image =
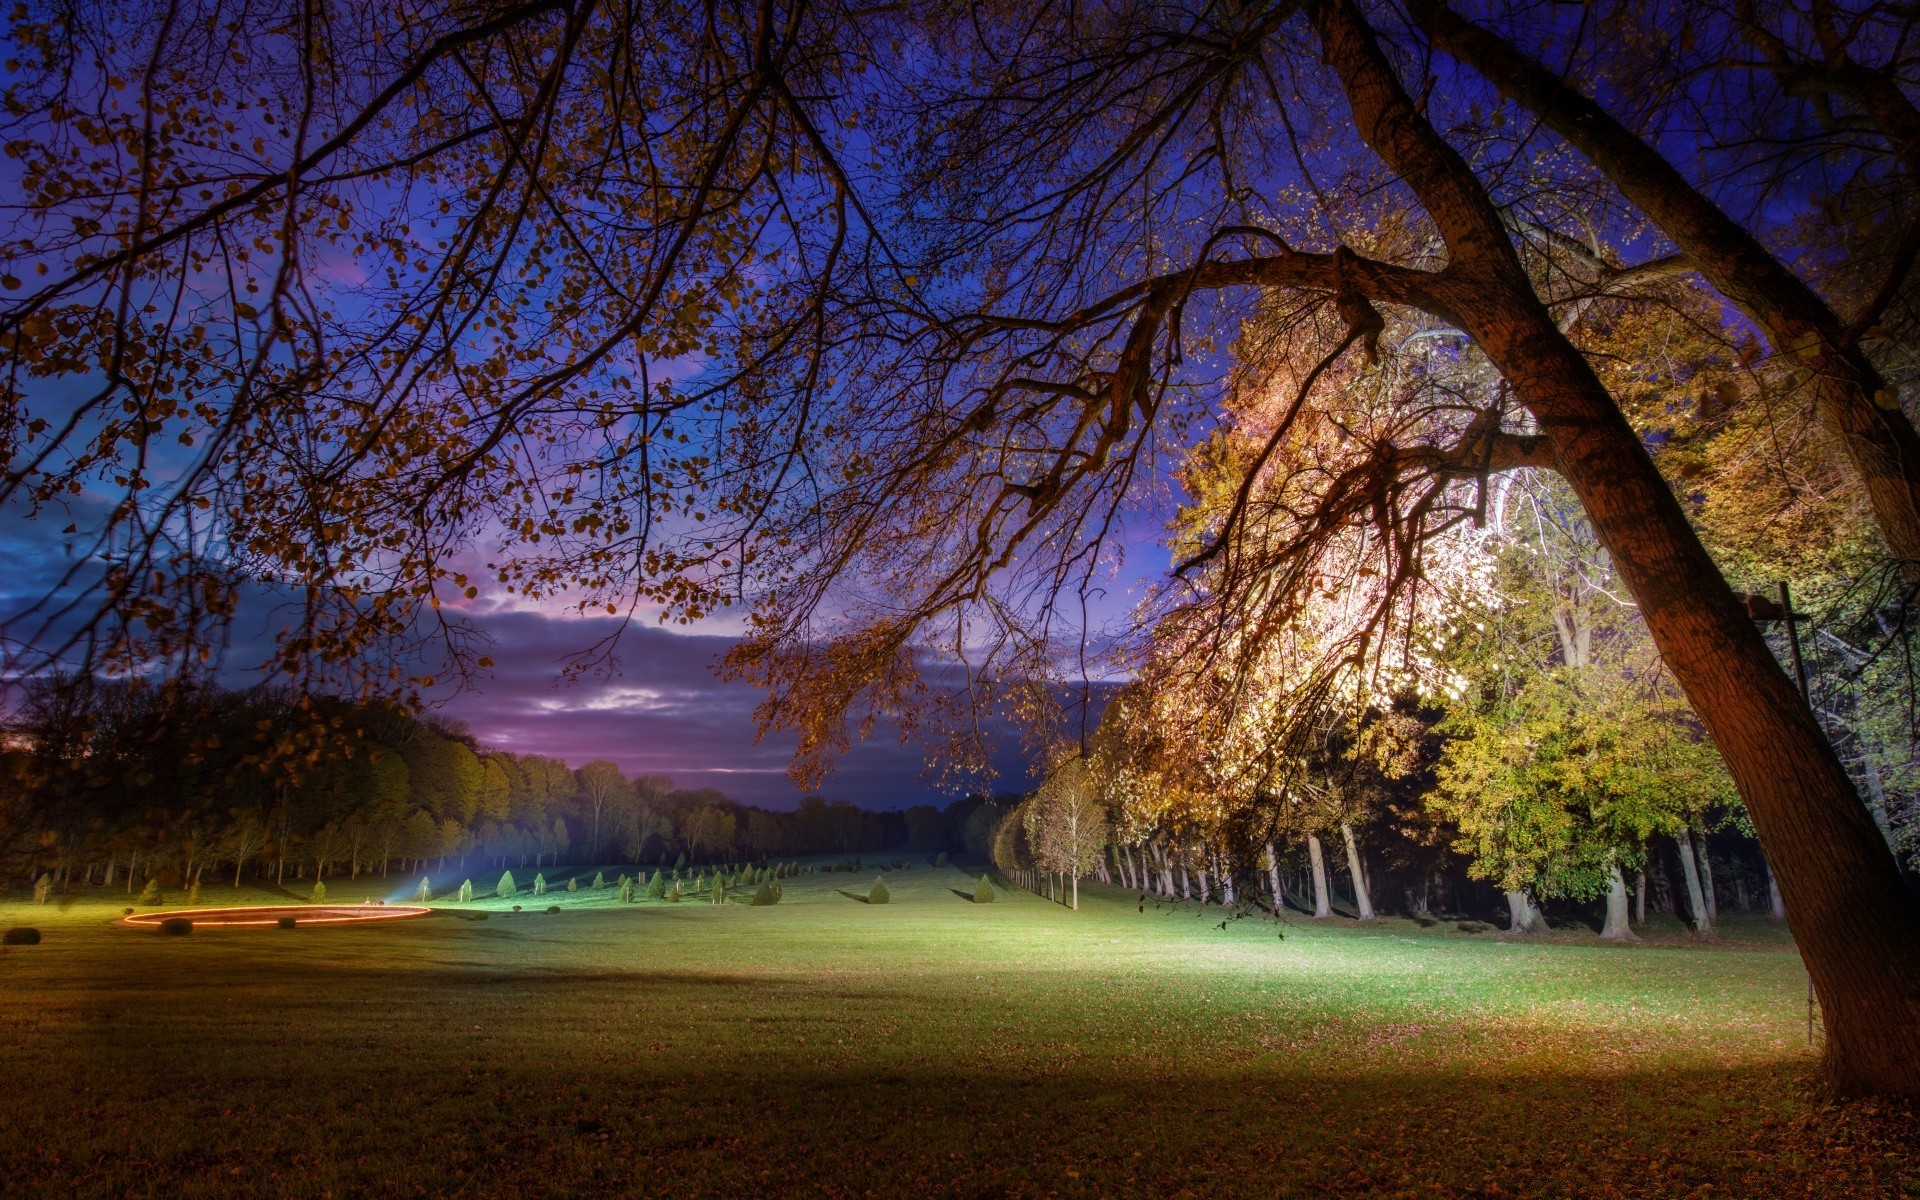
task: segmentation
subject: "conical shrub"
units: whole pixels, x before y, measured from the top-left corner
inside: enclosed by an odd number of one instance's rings
[[[161,906],[165,901],[157,877],[150,877],[139,894],[136,903],[143,906]]]
[[[571,893],[577,893],[579,889],[578,877],[576,876],[569,879],[567,887],[567,891]]]
[[[429,877],[423,876],[415,893],[416,900],[423,904],[428,902],[431,898],[430,881]]]
[[[995,892],[987,876],[983,874],[977,882],[972,898],[974,903],[992,903],[995,899]]]
[[[603,873],[597,870],[590,886],[594,890],[602,890],[606,885]]]
[[[473,886],[470,880],[463,880],[458,892],[458,901],[461,903],[470,903],[473,899],[474,893]]]
[[[656,900],[664,899],[666,892],[666,885],[664,872],[656,871],[647,886],[645,893],[648,898]]]
[[[877,877],[870,889],[867,898],[869,904],[884,904],[890,902],[890,895],[883,878]]]
[[[536,895],[543,895],[546,891],[546,884],[543,873],[536,873],[532,887],[532,894]]]
[[[324,903],[327,898],[327,892],[323,881],[316,880],[310,895],[310,902],[315,903]]]
[[[496,888],[496,895],[503,899],[512,899],[517,893],[517,885],[510,871],[505,871],[502,876]]]

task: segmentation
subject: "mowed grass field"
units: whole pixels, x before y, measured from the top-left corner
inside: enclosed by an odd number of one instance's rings
[[[1920,1196],[1914,1115],[1881,1104],[1824,1105],[1809,1089],[1804,973],[1791,945],[1761,922],[1709,946],[1674,937],[1623,949],[1574,932],[1538,942],[1404,922],[1226,920],[1219,909],[1144,906],[1116,889],[1085,887],[1077,914],[1018,891],[972,905],[972,874],[922,861],[888,877],[892,904],[858,903],[874,872],[794,878],[776,908],[615,902],[609,893],[551,893],[479,922],[449,913],[365,927],[198,929],[184,938],[112,926],[124,896],[0,906],[0,924],[41,927],[42,945],[0,949],[0,1191],[9,1196],[157,1196],[761,1197],[766,1196],[1145,1197]],[[330,901],[405,895],[399,879],[329,883]],[[209,882],[206,906],[274,898]]]

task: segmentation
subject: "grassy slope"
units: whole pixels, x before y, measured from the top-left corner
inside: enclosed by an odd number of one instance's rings
[[[31,921],[48,935],[42,946],[0,950],[0,1175],[12,1195],[637,1195],[1273,1196],[1626,1195],[1920,1195],[1920,1172],[1902,1116],[1863,1107],[1816,1109],[1806,1096],[1804,974],[1790,948],[1776,942],[1614,948],[1575,934],[1538,945],[1385,921],[1375,928],[1249,919],[1228,923],[1090,888],[1077,915],[1016,892],[989,906],[963,902],[968,876],[924,867],[889,876],[893,904],[856,904],[872,874],[801,877],[777,908],[613,904],[605,893],[552,894],[481,923],[443,915],[369,928],[203,930],[183,939],[110,927],[118,895],[50,908],[0,904],[0,925]],[[263,892],[208,886],[205,905],[272,899]],[[370,885],[329,880],[330,901],[361,899]]]

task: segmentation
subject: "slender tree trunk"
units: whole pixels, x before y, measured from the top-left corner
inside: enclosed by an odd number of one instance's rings
[[[1332,916],[1327,875],[1323,847],[1316,834],[1308,834],[1308,843],[1315,918],[1327,918]]]
[[[1771,920],[1784,921],[1787,917],[1786,908],[1779,888],[1770,864],[1766,862],[1763,854],[1763,865],[1766,871],[1769,899],[1769,916]]]
[[[1628,917],[1628,901],[1626,884],[1618,864],[1609,866],[1609,890],[1607,895],[1605,920],[1599,937],[1609,940],[1626,941],[1639,940],[1632,930]]]
[[[1687,892],[1690,921],[1696,933],[1710,936],[1714,931],[1711,914],[1706,907],[1689,831],[1683,828],[1675,840]]]
[[[1697,862],[1700,875],[1700,885],[1709,924],[1717,929],[1718,923],[1717,897],[1711,865],[1708,836],[1703,828],[1696,826],[1693,835],[1697,850]]]
[[[1273,843],[1269,840],[1266,844],[1267,867],[1272,895],[1273,911],[1277,917],[1284,913],[1284,899],[1276,851]]]
[[[1210,902],[1211,894],[1210,881],[1208,869],[1204,865],[1196,868],[1196,876],[1199,892],[1199,901],[1204,906]]]
[[[1187,864],[1183,860],[1180,864],[1180,900],[1185,901],[1191,899],[1191,878]]]
[[[1359,920],[1368,922],[1376,917],[1370,895],[1370,889],[1355,837],[1348,822],[1342,821],[1339,826],[1343,835],[1350,873],[1352,877]]]
[[[1448,315],[1486,353],[1533,416],[1637,606],[1665,662],[1720,751],[1773,863],[1827,1026],[1824,1074],[1842,1092],[1886,1091],[1920,1095],[1920,907],[1823,731],[1706,552],[1679,502],[1592,367],[1561,332],[1537,296],[1494,204],[1468,164],[1436,132],[1403,88],[1353,0],[1313,0],[1310,9],[1327,62],[1345,89],[1359,133],[1420,199],[1447,248],[1448,266],[1417,281],[1376,271],[1369,279],[1380,294]]]
[[[1636,873],[1634,884],[1634,922],[1644,927],[1646,920],[1646,906],[1648,883],[1648,877],[1645,869],[1640,869]]]

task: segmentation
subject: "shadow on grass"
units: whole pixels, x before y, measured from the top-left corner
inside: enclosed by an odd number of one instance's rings
[[[866,904],[872,903],[868,896],[847,891],[843,889],[836,889],[839,894],[853,900]]]

